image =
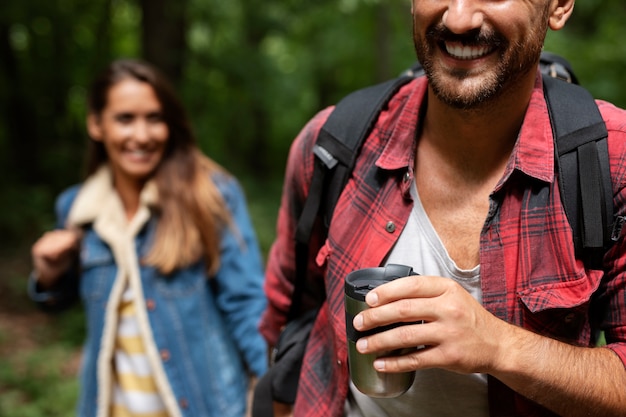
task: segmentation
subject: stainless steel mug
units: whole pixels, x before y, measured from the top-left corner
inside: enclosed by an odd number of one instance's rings
[[[382,284],[401,277],[418,274],[414,273],[411,267],[394,264],[390,264],[385,267],[367,268],[354,271],[348,274],[345,280],[345,309],[348,346],[349,371],[353,383],[361,392],[371,397],[386,398],[396,397],[407,391],[413,383],[415,372],[393,373],[381,373],[375,370],[373,363],[377,357],[399,355],[406,353],[408,349],[386,352],[379,352],[375,354],[360,354],[356,348],[356,342],[359,338],[396,327],[407,323],[399,323],[377,328],[364,332],[356,331],[353,326],[353,320],[356,315],[365,309],[369,308],[365,301],[366,294],[371,290]]]

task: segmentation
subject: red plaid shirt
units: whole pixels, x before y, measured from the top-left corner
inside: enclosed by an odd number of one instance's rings
[[[604,271],[586,270],[574,256],[572,234],[561,202],[555,175],[553,139],[539,74],[517,143],[504,175],[491,196],[491,207],[481,235],[480,258],[484,307],[499,318],[544,335],[579,345],[593,346],[595,331],[604,330],[608,344],[626,363],[626,245],[622,236],[605,257]],[[344,277],[352,270],[381,265],[406,224],[412,205],[409,188],[413,175],[416,129],[426,90],[426,78],[420,78],[406,85],[392,99],[364,145],[351,178],[338,202],[326,241],[314,231],[309,280],[312,286],[324,284],[327,297],[312,331],[302,370],[295,407],[295,416],[339,416],[343,414],[348,387],[347,353],[343,296]],[[275,344],[288,309],[294,276],[294,233],[296,219],[307,193],[313,169],[312,145],[331,108],[314,117],[296,139],[290,152],[278,221],[277,236],[268,260],[266,283],[269,305],[262,319],[261,330],[270,344]],[[598,102],[609,131],[609,146],[615,206],[618,215],[626,215],[626,112],[604,102]],[[494,378],[489,379],[489,399],[492,416],[547,416],[552,414],[509,389]]]

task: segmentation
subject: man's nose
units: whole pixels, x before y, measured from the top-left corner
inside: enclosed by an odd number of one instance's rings
[[[483,23],[484,17],[482,9],[482,0],[449,0],[447,8],[443,15],[442,20],[443,24],[451,31],[454,33],[461,34],[481,27]]]

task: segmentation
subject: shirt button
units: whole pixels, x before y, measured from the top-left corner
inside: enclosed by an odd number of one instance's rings
[[[392,221],[388,221],[385,227],[385,230],[390,233],[393,233],[396,229],[395,223]]]
[[[169,360],[170,358],[170,352],[166,349],[162,349],[160,352],[160,356],[162,360],[163,361],[165,362]]]
[[[410,181],[411,177],[410,171],[408,170],[407,170],[404,175],[403,177],[403,181],[406,182]]]
[[[181,408],[186,409],[188,408],[189,404],[187,399],[185,398],[180,398],[179,400],[179,404]]]
[[[149,311],[154,311],[156,307],[156,304],[154,300],[153,299],[149,299],[147,300],[146,301],[146,306]]]

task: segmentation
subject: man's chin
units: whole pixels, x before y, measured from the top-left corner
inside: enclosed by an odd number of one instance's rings
[[[476,77],[470,77],[466,76],[461,78],[457,76],[442,78],[438,77],[430,81],[431,85],[436,97],[445,104],[453,108],[464,110],[481,109],[498,95],[497,83],[491,78],[482,76]]]

